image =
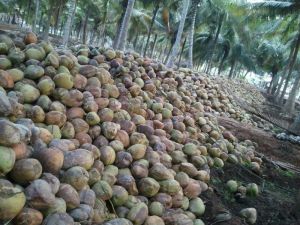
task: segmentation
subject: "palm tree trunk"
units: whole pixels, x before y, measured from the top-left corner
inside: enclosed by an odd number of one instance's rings
[[[82,40],[83,44],[86,44],[87,40],[87,32],[88,34],[87,29],[88,24],[89,12],[89,8],[87,7],[85,19],[84,21],[83,32]]]
[[[210,69],[211,69],[213,56],[217,43],[220,32],[222,27],[223,21],[225,17],[225,13],[222,13],[220,16],[220,17],[216,33],[215,38],[213,42],[212,48],[210,56],[208,63],[207,71],[205,72],[209,73]]]
[[[183,0],[183,7],[181,15],[181,18],[178,29],[175,42],[172,48],[172,50],[171,54],[166,63],[168,67],[173,67],[175,60],[178,54],[180,48],[180,44],[183,31],[186,18],[189,6],[190,0]]]
[[[158,0],[157,3],[154,10],[153,9],[153,14],[150,26],[148,33],[147,42],[146,40],[146,45],[145,47],[143,56],[145,57],[146,55],[149,44],[150,38],[153,28],[154,23],[156,18],[157,13],[159,9],[159,5],[160,3]]]
[[[220,63],[218,70],[218,74],[219,76],[223,68],[224,63],[227,57],[227,55],[225,52]]]
[[[197,12],[198,5],[201,0],[194,0],[192,3],[191,11],[192,17],[192,21],[191,23],[189,32],[188,37],[188,45],[189,43],[188,52],[188,68],[192,69],[193,67],[193,53],[194,35],[194,31],[195,23]]]
[[[130,20],[134,5],[135,1],[136,0],[128,0],[128,2],[125,13],[120,29],[119,34],[115,48],[123,51],[125,48],[127,37],[127,36],[129,25]]]
[[[155,33],[154,41],[152,46],[151,53],[149,57],[152,58],[153,56],[154,51],[156,46],[157,40],[158,35],[156,34]]]
[[[33,32],[37,32],[36,27],[39,13],[40,7],[40,0],[36,0],[35,15],[33,24],[32,29]]]
[[[69,38],[72,25],[72,19],[75,15],[76,7],[77,0],[71,0],[70,5],[70,7],[68,11],[67,20],[64,28],[63,45],[65,47],[67,46]]]
[[[133,41],[133,47],[136,52],[137,48],[136,50],[137,47],[138,40],[139,36],[138,33],[137,33]]]
[[[50,28],[50,25],[52,13],[54,9],[55,5],[54,2],[50,2],[48,14],[45,28],[43,36],[44,40],[48,40]]]
[[[235,66],[236,62],[234,59],[231,64],[231,67],[230,72],[228,78],[231,79],[233,78],[233,73]]]
[[[297,40],[295,47],[295,48],[292,59],[290,64],[289,71],[288,75],[287,76],[283,91],[282,91],[279,102],[282,103],[284,99],[284,96],[286,92],[288,85],[290,79],[292,74],[297,57],[300,46],[300,32],[299,30],[297,37],[298,35]]]
[[[299,91],[300,83],[300,73],[296,78],[293,84],[293,86],[288,98],[286,102],[286,103],[283,108],[285,112],[290,113],[292,113],[294,110],[296,97]]]
[[[186,42],[187,38],[185,38],[182,46],[180,55],[178,63],[178,67],[180,67],[182,57]]]
[[[168,61],[172,50],[172,46],[170,43],[169,51],[168,49],[167,55],[164,61],[164,62],[166,65]]]
[[[277,89],[275,93],[275,96],[277,99],[280,94],[280,92],[285,80],[284,78],[287,73],[288,70],[292,61],[292,58],[295,50],[294,46],[292,46],[290,52],[288,59],[288,64],[286,65],[282,74],[282,78]]]

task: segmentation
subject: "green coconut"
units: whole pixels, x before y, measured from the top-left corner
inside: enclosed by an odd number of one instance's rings
[[[162,216],[164,212],[164,206],[162,205],[163,204],[157,201],[153,201],[155,202],[151,202],[151,204],[149,206],[149,214],[151,215]]]
[[[87,112],[86,118],[87,119],[85,119],[88,124],[92,126],[95,125],[99,124],[100,122],[100,118],[96,112],[89,112],[88,114]]]
[[[25,204],[26,200],[26,198],[23,192],[18,188],[13,186],[8,180],[0,179],[0,223],[3,222],[3,224],[12,219],[21,211]]]
[[[249,183],[246,187],[246,194],[249,196],[253,197],[257,197],[259,193],[259,189],[257,185],[258,184],[253,183]]]
[[[205,206],[202,200],[203,199],[197,198],[193,198],[195,199],[191,199],[189,203],[189,210],[197,216],[199,216],[203,215],[203,214],[205,210]]]
[[[158,182],[152,178],[148,177],[144,178],[143,178],[138,182],[139,191],[142,195],[148,197],[152,197],[157,194],[160,188],[160,186]]]
[[[53,79],[54,82],[57,88],[58,87],[67,89],[71,89],[72,88],[74,84],[74,80],[72,76],[70,74],[66,73],[60,73],[56,75]]]
[[[142,225],[145,221],[148,215],[148,208],[146,204],[144,203],[139,203],[132,207],[128,213],[127,218],[128,219],[134,223],[132,224],[138,225]]]
[[[45,51],[41,48],[37,48],[32,47],[28,48],[25,52],[25,57],[27,60],[34,59],[40,61],[42,61],[43,60],[45,56]]]
[[[22,63],[22,61],[23,63],[25,59],[25,55],[24,52],[19,49],[15,48],[17,49],[11,49],[9,52],[8,57],[11,62],[16,65],[18,65]]]
[[[24,72],[24,74],[26,78],[34,80],[39,78],[44,75],[44,71],[43,67],[36,65],[30,65],[28,66],[27,66]]]
[[[9,49],[6,43],[1,42],[0,45],[0,54],[7,54]]]
[[[93,185],[92,189],[95,193],[97,198],[104,200],[106,200],[110,199],[113,195],[113,191],[110,185],[105,181],[98,181]]]
[[[113,204],[115,205],[113,206],[122,206],[128,199],[128,193],[126,189],[121,186],[114,185],[112,188],[112,199],[111,199]]]
[[[20,91],[21,92],[24,99],[24,103],[32,103],[38,99],[40,95],[40,93],[38,89],[29,84],[21,84],[19,88],[18,87],[18,91]]]
[[[227,180],[226,186],[229,192],[230,191],[232,193],[233,193],[237,192],[238,188],[238,185],[236,181],[234,180],[229,180],[228,182]]]
[[[14,69],[7,70],[7,71],[13,79],[15,83],[16,82],[22,80],[24,78],[24,74],[22,70],[14,68]]]
[[[188,143],[184,145],[183,150],[184,153],[189,156],[197,155],[199,152],[199,150],[198,150],[196,145],[192,143]]]
[[[4,175],[11,171],[13,169],[15,162],[15,153],[13,149],[8,147],[0,146],[0,174]]]
[[[7,69],[11,68],[12,64],[10,60],[8,58],[4,57],[0,57],[0,69],[6,70]]]
[[[171,179],[162,181],[159,182],[160,186],[160,191],[171,195],[176,194],[181,190],[181,186],[180,185],[177,181],[173,179]]]
[[[48,78],[44,77],[46,78],[40,80],[37,86],[40,91],[42,95],[49,95],[53,92],[55,88],[55,84],[52,79]]]

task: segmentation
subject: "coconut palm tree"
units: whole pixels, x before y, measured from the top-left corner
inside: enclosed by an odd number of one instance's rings
[[[74,17],[76,10],[76,6],[77,0],[70,0],[69,5],[68,15],[67,16],[67,20],[65,24],[63,40],[63,46],[67,46],[70,34],[70,33],[72,26],[72,18]]]
[[[121,24],[117,40],[115,45],[114,46],[116,49],[123,50],[125,49],[126,42],[129,25],[130,20],[134,5],[135,1],[136,0],[128,0],[128,2],[125,13],[123,19],[122,23]]]
[[[189,8],[190,0],[183,0],[182,3],[183,5],[181,14],[181,18],[178,29],[176,37],[175,42],[172,47],[172,49],[170,53],[170,57],[168,59],[166,63],[168,67],[172,67],[179,52],[180,48],[180,44],[183,32],[185,22],[187,14]]]
[[[192,0],[190,9],[191,19],[191,24],[189,29],[188,38],[188,67],[192,69],[193,67],[193,53],[194,35],[195,25],[196,17],[199,5],[201,1],[202,0]]]

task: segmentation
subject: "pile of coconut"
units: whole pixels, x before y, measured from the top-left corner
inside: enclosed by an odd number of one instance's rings
[[[234,107],[230,98],[207,78],[188,70],[173,71],[158,63],[134,53],[125,53],[109,49],[91,48],[80,46],[71,50],[59,49],[55,51],[51,44],[43,41],[39,42],[34,33],[27,33],[21,41],[19,37],[13,40],[4,35],[0,35],[0,212],[0,223],[21,225],[88,224],[123,225],[203,225],[201,218],[205,211],[205,204],[201,198],[201,193],[207,191],[209,187],[211,168],[223,168],[224,163],[246,163],[254,170],[259,170],[262,160],[254,155],[255,143],[248,141],[241,143],[228,131],[218,125],[214,113],[242,119],[243,115],[240,110]],[[250,224],[256,221],[256,210],[251,208],[242,210],[241,214]]]

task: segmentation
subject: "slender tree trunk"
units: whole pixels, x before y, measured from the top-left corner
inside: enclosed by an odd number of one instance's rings
[[[158,59],[161,59],[161,56],[162,58],[167,50],[168,44],[168,39],[166,43],[166,44],[164,48],[165,49],[161,48],[160,54],[158,55]],[[163,61],[162,59],[161,61]]]
[[[189,31],[188,36],[188,68],[192,69],[193,67],[193,53],[194,35],[195,22],[196,18],[198,5],[199,4],[201,0],[194,0],[192,1],[191,14],[192,20]]]
[[[88,34],[87,30],[88,24],[89,13],[89,9],[87,6],[86,14],[83,27],[83,33],[82,40],[83,44],[86,44],[87,40],[87,32]]]
[[[124,50],[126,45],[127,35],[129,27],[129,24],[130,20],[134,5],[135,1],[136,0],[128,0],[128,2],[125,13],[120,29],[119,34],[115,48],[123,51]]]
[[[172,50],[172,46],[170,43],[169,51],[168,49],[167,55],[164,61],[165,65],[167,63],[170,57],[170,55]]]
[[[219,76],[223,68],[224,63],[227,57],[226,53],[225,52],[220,63],[218,70],[218,74]]]
[[[50,2],[48,14],[45,28],[44,32],[43,37],[45,40],[48,40],[49,35],[50,27],[51,18],[53,10],[54,10],[55,4],[54,2]]]
[[[40,0],[36,0],[35,5],[36,3],[35,7],[35,11],[34,20],[32,28],[33,32],[37,32],[37,31],[36,27],[39,13],[40,7]]]
[[[168,57],[167,63],[166,63],[168,67],[173,67],[174,63],[180,49],[180,44],[183,31],[186,18],[189,6],[190,0],[183,0],[183,6],[181,14],[181,18],[178,29],[175,42],[172,48],[172,51],[169,58]]]
[[[182,46],[179,59],[178,63],[178,67],[180,67],[182,57],[183,53],[186,43],[187,38],[185,38]]]
[[[133,41],[133,47],[136,52],[137,49],[137,45],[139,36],[138,33],[137,33]]]
[[[159,9],[159,3],[161,2],[157,1],[157,3],[154,10],[153,9],[153,14],[150,26],[148,33],[146,44],[144,51],[143,57],[144,56],[145,58],[148,49],[150,38],[153,28],[154,23],[156,18],[157,13]]]
[[[295,80],[293,84],[293,86],[288,98],[285,105],[284,106],[284,111],[288,113],[292,113],[294,110],[296,97],[299,91],[300,83],[300,75],[299,73]]]
[[[286,65],[282,74],[282,78],[279,84],[278,88],[275,93],[275,97],[278,98],[280,94],[280,92],[284,83],[285,79],[284,79],[291,64],[293,55],[295,50],[294,46],[292,46],[290,52],[288,60],[288,64]]]
[[[141,40],[141,42],[139,50],[140,54],[142,54],[144,47],[145,40],[146,36],[143,36]]]
[[[282,103],[284,99],[284,96],[286,92],[288,85],[290,79],[292,74],[297,57],[300,46],[300,30],[298,33],[297,41],[295,46],[295,50],[293,54],[292,60],[290,65],[289,72],[287,76],[283,91],[282,91],[279,102]]]
[[[277,88],[279,83],[280,76],[277,72],[275,75],[275,76],[272,86],[270,92],[273,96]]]
[[[76,16],[75,15],[76,10],[76,6],[77,0],[71,0],[70,5],[70,7],[68,11],[67,20],[65,24],[64,31],[63,42],[63,46],[66,47],[68,43],[69,38],[71,29],[72,27],[72,17]]]
[[[209,73],[210,70],[212,65],[213,54],[214,54],[218,39],[222,26],[224,18],[225,18],[225,13],[222,13],[220,16],[220,17],[216,33],[215,38],[213,42],[212,48],[210,56],[208,63],[208,67],[206,72]]]
[[[55,27],[54,34],[57,35],[58,35],[58,33],[62,19],[64,7],[64,4],[63,6],[61,1],[59,7],[58,11],[57,16],[55,23]]]
[[[150,58],[154,57],[153,56],[154,51],[156,47],[157,39],[158,35],[156,33],[154,39],[154,40],[151,51]]]
[[[233,72],[235,67],[236,61],[237,60],[233,60],[231,64],[231,67],[230,72],[228,78],[231,79],[233,78]]]

